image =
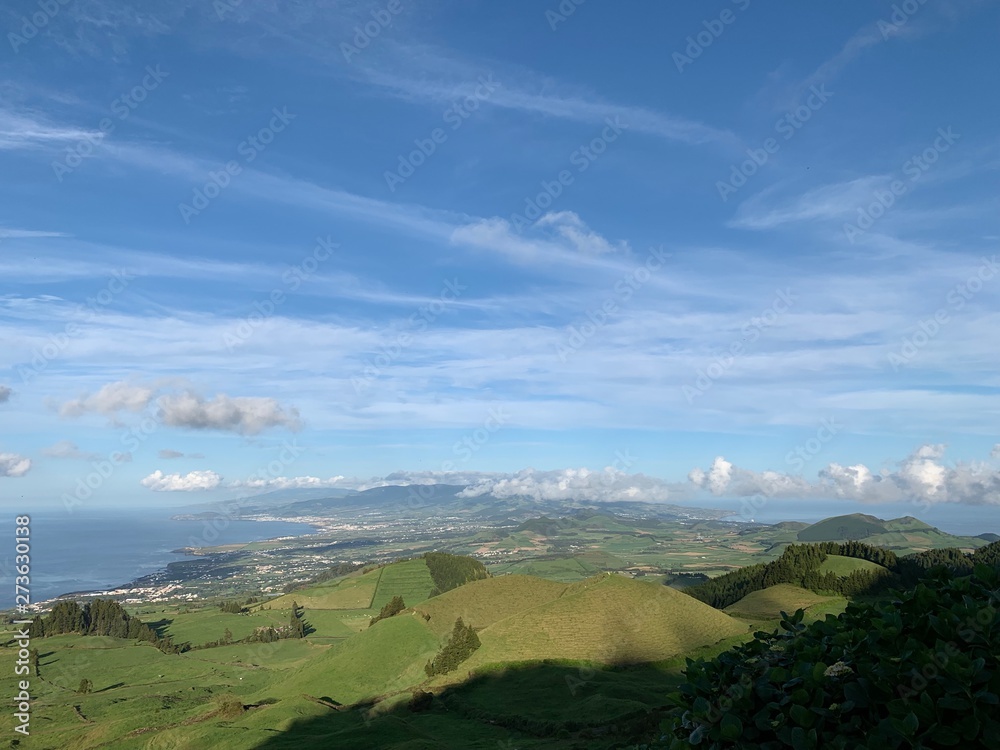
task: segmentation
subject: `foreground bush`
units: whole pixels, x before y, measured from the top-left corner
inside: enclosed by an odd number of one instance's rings
[[[755,640],[708,661],[688,662],[686,683],[668,699],[672,707],[663,726],[665,747],[838,749],[857,748],[999,748],[1000,736],[1000,579],[995,569],[979,565],[972,576],[961,578],[942,570],[893,601],[876,604],[851,604],[842,616],[803,626],[801,610],[791,617],[783,614],[782,632],[755,634]]]

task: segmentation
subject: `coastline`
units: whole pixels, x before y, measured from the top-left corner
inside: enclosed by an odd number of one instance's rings
[[[307,532],[296,534],[284,534],[225,543],[211,546],[183,546],[166,550],[171,555],[186,556],[191,559],[170,560],[148,573],[132,577],[123,583],[97,587],[75,589],[32,602],[25,613],[17,613],[15,607],[11,605],[0,611],[17,614],[23,617],[31,617],[49,610],[59,601],[70,599],[114,598],[132,604],[152,603],[176,599],[199,600],[196,594],[183,595],[177,591],[185,587],[178,581],[189,580],[195,571],[184,571],[189,565],[197,568],[216,565],[224,561],[226,556],[238,551],[251,544],[305,538],[321,532],[323,528],[318,524],[270,518],[248,518],[234,519],[243,522],[294,524],[309,527]],[[198,514],[199,518],[170,516],[170,521],[209,521],[204,514]],[[221,514],[208,514],[215,518],[229,518]]]

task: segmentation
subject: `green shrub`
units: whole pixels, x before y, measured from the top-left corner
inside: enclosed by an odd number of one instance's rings
[[[1000,617],[1000,576],[995,569],[978,565],[973,576],[958,578],[943,568],[894,601],[849,605],[845,613],[804,627],[801,610],[791,617],[783,614],[782,632],[756,633],[755,640],[708,661],[688,662],[686,683],[668,699],[672,708],[663,724],[667,748],[740,748],[827,748],[834,750],[853,748],[934,748],[960,745],[964,748],[1000,748]]]

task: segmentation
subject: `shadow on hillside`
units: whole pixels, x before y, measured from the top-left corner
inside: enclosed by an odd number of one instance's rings
[[[145,622],[155,633],[157,638],[163,638],[167,635],[167,631],[169,627],[174,621],[171,619],[162,618],[161,620]]]
[[[680,675],[646,664],[597,669],[549,662],[515,666],[475,677],[462,684],[443,689],[424,707],[409,702],[410,692],[386,700],[387,710],[370,701],[330,711],[324,716],[298,722],[257,746],[256,750],[305,750],[309,748],[337,748],[341,750],[468,750],[472,748],[511,749],[519,747],[584,748],[612,748],[631,742],[643,742],[656,735],[667,693],[680,682]]]

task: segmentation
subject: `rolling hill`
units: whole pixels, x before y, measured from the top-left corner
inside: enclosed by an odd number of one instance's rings
[[[561,596],[496,621],[478,633],[482,646],[457,672],[464,673],[488,664],[550,659],[583,660],[614,664],[662,660],[746,632],[746,627],[728,616],[669,587],[637,581],[613,574],[604,574],[566,587]],[[470,597],[478,597],[477,582],[459,589]]]
[[[906,553],[925,550],[951,547],[971,550],[985,545],[989,541],[983,538],[951,535],[911,516],[887,520],[864,514],[850,514],[825,519],[798,531],[795,536],[798,542],[815,542],[830,541],[841,542],[853,540],[863,541],[867,544]]]
[[[825,614],[827,609],[846,606],[847,599],[839,596],[827,596],[813,592],[792,584],[778,584],[768,588],[753,592],[723,610],[731,615],[752,620],[778,620],[782,611],[790,614],[801,608],[809,615],[811,609],[823,608]]]

